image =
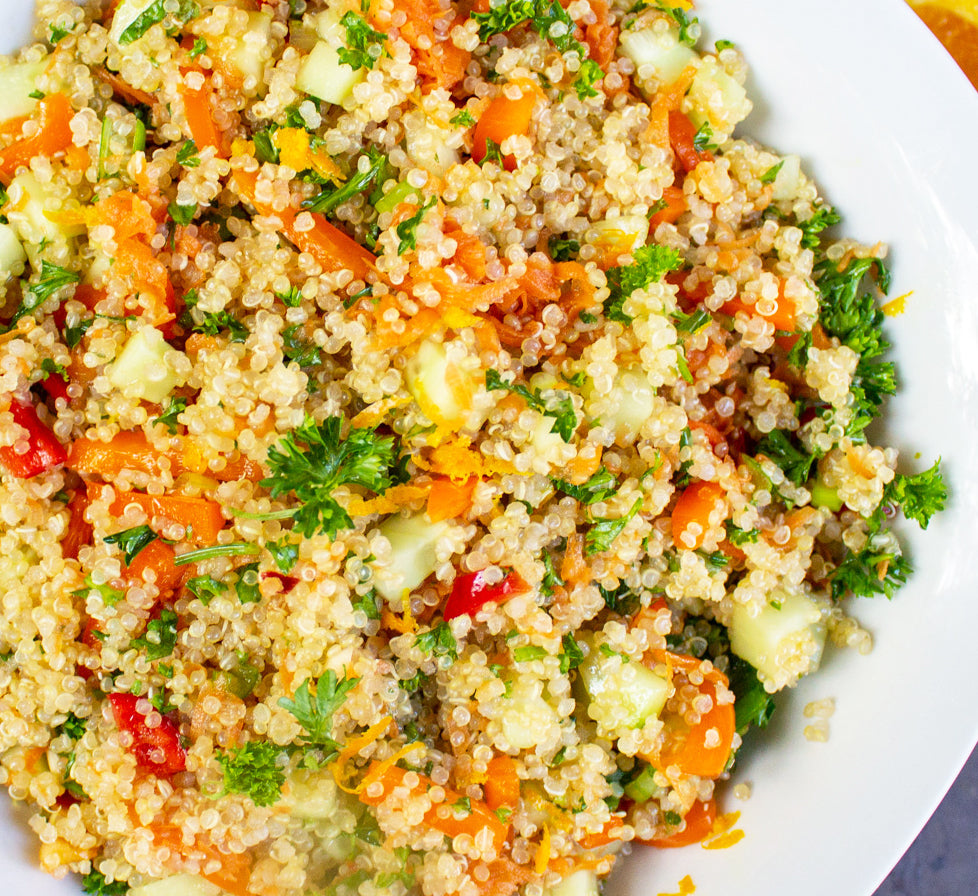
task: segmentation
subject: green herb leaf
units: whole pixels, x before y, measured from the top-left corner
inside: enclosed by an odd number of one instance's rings
[[[491,369],[486,371],[485,380],[486,388],[490,391],[501,390],[510,392],[523,398],[531,408],[555,419],[552,431],[558,433],[565,442],[570,442],[579,424],[570,396],[557,397],[556,402],[544,400],[539,389],[532,391],[525,385],[510,383],[502,379],[499,372]]]
[[[322,360],[319,347],[313,342],[302,337],[304,328],[302,324],[295,324],[285,328],[282,332],[283,354],[287,360],[295,362],[301,368],[318,366]]]
[[[355,172],[347,181],[337,188],[331,186],[323,191],[317,196],[304,201],[301,206],[317,213],[329,214],[342,203],[370,189],[388,166],[387,157],[375,147],[371,146],[367,149],[365,156],[368,161],[366,168],[358,164]]]
[[[472,115],[466,110],[461,110],[450,119],[450,124],[459,127],[470,127],[475,126],[476,122]]]
[[[515,662],[527,662],[545,658],[548,654],[547,650],[541,646],[532,645],[518,647],[513,650],[513,658]]]
[[[699,29],[698,18],[689,16],[686,10],[680,7],[673,7],[659,0],[654,6],[670,17],[679,27],[679,37],[680,41],[690,47],[694,47],[698,39]]]
[[[355,71],[362,68],[371,69],[384,52],[384,44],[387,34],[373,30],[365,19],[352,11],[347,11],[339,22],[346,29],[346,47],[338,49],[338,55],[341,62],[350,65]]]
[[[620,518],[593,518],[585,538],[585,554],[589,555],[608,551],[613,543],[638,511],[641,505],[641,498],[637,498],[626,515]]]
[[[83,877],[81,883],[83,893],[93,896],[125,896],[129,890],[128,884],[123,881],[107,881],[104,875],[95,869]]]
[[[556,489],[586,505],[603,501],[615,494],[618,486],[616,478],[602,465],[586,482],[580,485],[575,485],[559,479],[550,479]]]
[[[196,202],[188,205],[179,204],[175,202],[171,202],[167,208],[169,214],[174,223],[183,226],[189,225],[193,219],[197,211],[198,206]]]
[[[21,303],[15,312],[8,325],[7,330],[13,329],[21,318],[32,313],[62,288],[80,282],[81,274],[66,269],[43,260],[40,276],[36,282],[28,286]]]
[[[341,438],[342,418],[330,416],[319,426],[310,418],[270,449],[266,459],[272,475],[260,482],[261,486],[270,489],[272,497],[280,497],[291,492],[303,504],[294,515],[296,533],[307,536],[325,532],[332,539],[342,529],[351,528],[353,523],[346,511],[333,499],[332,492],[341,484],[360,485],[381,495],[391,484],[392,469],[395,463],[392,437],[379,437],[373,429],[351,428],[345,438]]]
[[[904,585],[912,571],[912,567],[905,557],[892,551],[883,551],[873,548],[871,538],[870,543],[861,551],[857,553],[850,552],[834,571],[829,575],[832,598],[838,599],[849,593],[859,597],[871,597],[883,595],[890,599],[900,587]]]
[[[414,214],[396,226],[395,232],[399,240],[397,254],[402,255],[407,251],[416,249],[416,230],[427,210],[436,204],[435,196],[426,201]]]
[[[774,430],[763,438],[757,445],[756,454],[766,456],[780,467],[787,477],[796,485],[801,486],[809,479],[812,467],[817,457],[795,446],[788,433],[781,430]]]
[[[576,92],[580,100],[593,96],[598,96],[598,91],[592,86],[603,78],[605,73],[593,59],[585,59],[581,64],[578,74],[573,83]]]
[[[563,635],[561,643],[563,648],[559,656],[560,670],[562,674],[566,674],[581,665],[584,660],[584,654],[572,633],[568,632]]]
[[[735,696],[735,723],[737,733],[742,737],[751,726],[762,728],[766,727],[776,707],[773,699],[761,683],[753,666],[731,653],[729,657],[729,685]]]
[[[216,757],[223,770],[224,775],[223,794],[240,793],[249,797],[257,807],[271,806],[279,800],[285,780],[282,760],[285,754],[277,745],[264,741],[251,741],[226,753],[218,752]]]
[[[72,327],[66,326],[63,332],[65,344],[69,348],[75,348],[80,342],[82,338],[94,322],[95,317],[80,321],[77,325]]]
[[[714,136],[709,121],[704,121],[695,132],[693,142],[694,149],[698,152],[716,152],[720,147],[713,140]]]
[[[151,661],[161,659],[171,655],[176,645],[178,615],[173,611],[164,607],[160,613],[159,617],[152,619],[148,622],[144,636],[131,641],[130,648],[136,648],[145,649],[147,658]]]
[[[178,416],[187,408],[187,399],[182,396],[172,396],[169,401],[167,407],[161,415],[153,419],[153,424],[161,424],[165,425],[171,435],[178,433]]]
[[[117,532],[104,537],[104,543],[117,545],[123,551],[126,565],[130,565],[135,557],[150,543],[159,537],[148,525],[144,524],[135,527]]]
[[[575,239],[565,239],[555,236],[551,236],[548,241],[548,248],[551,258],[556,262],[564,262],[572,260],[576,257],[580,250],[580,242]]]
[[[238,577],[235,586],[235,592],[241,604],[256,603],[261,601],[260,584],[260,579],[258,571],[259,564],[255,562],[238,568],[237,573]]]
[[[328,670],[315,684],[315,695],[310,693],[310,679],[306,679],[295,692],[293,699],[279,698],[278,705],[290,712],[305,730],[303,741],[305,745],[331,752],[335,751],[337,746],[330,736],[333,716],[346,700],[347,695],[359,682],[360,678],[345,678],[340,681],[332,670]]]
[[[196,37],[189,54],[189,59],[195,59],[199,56],[207,52],[208,48],[207,41],[202,38]]]
[[[632,265],[611,267],[606,273],[610,294],[604,305],[606,319],[631,324],[632,318],[623,311],[623,303],[636,289],[645,288],[654,282],[658,282],[665,274],[682,267],[684,261],[680,251],[668,247],[652,244],[638,249],[633,253],[635,260]]]
[[[378,620],[382,617],[380,599],[375,589],[371,589],[352,604],[354,611],[359,610],[363,611],[368,620]]]
[[[72,712],[68,712],[66,720],[56,728],[57,735],[64,735],[75,741],[82,737],[87,727],[87,720],[79,718]]]
[[[278,164],[280,158],[279,153],[272,140],[272,128],[265,128],[255,132],[252,137],[255,148],[255,157],[261,163],[271,163]]]
[[[933,515],[944,510],[948,495],[947,488],[940,469],[941,460],[939,457],[932,467],[918,474],[911,475],[899,474],[886,486],[880,506],[893,505],[900,507],[906,518],[916,521],[922,529],[926,529]]]
[[[137,17],[121,34],[118,41],[121,46],[125,46],[140,38],[154,25],[162,21],[166,15],[165,0],[156,0],[144,9]]]
[[[770,184],[774,182],[785,161],[783,159],[764,172],[759,179],[762,184]]]
[[[198,155],[198,149],[194,140],[190,138],[182,144],[176,155],[176,161],[183,166],[187,168],[196,168],[202,163]]]
[[[699,308],[687,315],[681,311],[676,311],[669,316],[673,322],[677,332],[684,333],[695,334],[708,326],[712,321],[712,316],[705,308]]]
[[[428,656],[449,656],[454,662],[458,657],[457,644],[447,621],[441,621],[431,629],[416,636],[413,644]]]
[[[732,545],[740,547],[748,543],[756,543],[760,535],[760,531],[756,528],[748,530],[741,529],[735,525],[728,519],[725,523],[727,538]]]
[[[278,541],[271,541],[267,542],[266,546],[273,558],[280,572],[287,574],[292,571],[298,559],[299,546],[291,541],[286,537]]]

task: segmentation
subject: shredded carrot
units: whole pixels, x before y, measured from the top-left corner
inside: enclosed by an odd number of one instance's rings
[[[542,875],[546,871],[550,861],[552,849],[552,838],[550,829],[547,824],[543,824],[541,841],[536,851],[534,858],[534,871],[538,874]]]
[[[686,874],[678,883],[679,890],[675,893],[661,893],[657,896],[692,896],[695,892],[696,889],[691,877]]]
[[[701,842],[710,832],[716,819],[716,801],[712,799],[705,801],[696,801],[684,816],[685,826],[682,830],[670,835],[647,841],[639,841],[661,848],[676,848]]]
[[[670,185],[663,189],[662,201],[665,203],[664,207],[658,209],[650,218],[650,230],[653,234],[660,223],[673,223],[688,209],[684,191],[680,186]]]
[[[386,759],[372,764],[368,772],[356,787],[356,794],[360,794],[375,781],[381,779],[390,768],[395,766],[397,762],[416,751],[426,749],[424,743],[416,741],[404,745],[394,753]]]
[[[464,77],[471,53],[456,46],[448,36],[452,28],[436,28],[437,21],[452,13],[436,0],[399,0],[395,9],[406,14],[407,20],[399,29],[400,35],[412,48],[412,58],[422,80],[422,89],[424,93],[437,88],[450,90]],[[458,16],[453,24],[464,23],[466,17]]]
[[[352,773],[347,769],[348,763],[366,747],[380,738],[394,723],[390,716],[385,716],[362,734],[350,740],[331,765],[332,772],[337,785],[347,793],[355,794],[359,793],[357,787],[350,788],[346,783]]]
[[[199,151],[207,147],[213,147],[219,156],[225,156],[227,152],[226,140],[214,121],[213,110],[213,90],[210,80],[205,77],[200,88],[194,89],[184,83],[178,89],[184,103],[184,112],[191,135]]]
[[[712,850],[729,848],[744,838],[745,832],[740,829],[732,829],[740,817],[740,812],[732,812],[718,816],[713,825],[709,835],[701,844],[704,849]]]
[[[246,853],[232,853],[211,841],[205,832],[198,832],[191,847],[184,843],[184,830],[172,824],[155,821],[149,826],[155,845],[169,847],[168,869],[178,873],[190,869],[184,865],[190,863],[197,874],[233,896],[254,896],[250,885],[252,858]],[[202,853],[203,861],[198,860],[194,853]]]
[[[618,43],[618,27],[612,24],[610,13],[610,6],[607,0],[589,0],[596,21],[584,26],[584,40],[589,49],[589,57],[595,61],[603,70],[607,71],[608,65],[615,59],[615,53]]]
[[[479,164],[485,159],[489,151],[489,140],[498,147],[508,137],[528,134],[533,118],[533,113],[538,101],[542,95],[539,89],[534,85],[527,83],[519,85],[522,92],[518,98],[512,99],[505,93],[498,94],[489,104],[480,116],[473,132],[472,158]],[[512,172],[516,166],[516,158],[508,154],[503,160],[504,167]]]

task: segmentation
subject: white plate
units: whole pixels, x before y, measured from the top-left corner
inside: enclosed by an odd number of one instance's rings
[[[906,531],[916,574],[894,601],[863,601],[853,608],[877,640],[870,657],[831,650],[821,671],[780,702],[775,722],[744,757],[737,774],[755,789],[749,802],[723,807],[740,810],[745,839],[729,850],[641,850],[624,863],[608,892],[620,896],[677,892],[679,879],[690,873],[698,896],[752,896],[769,894],[870,896],[930,816],[978,739],[978,702],[973,685],[974,633],[978,628],[975,563],[978,558],[978,250],[978,182],[971,157],[978,142],[978,95],[902,0],[827,0],[787,3],[783,0],[699,0],[698,9],[709,39],[731,39],[744,50],[753,71],[749,88],[756,109],[741,130],[782,151],[799,152],[829,201],[843,214],[845,234],[890,243],[894,295],[910,292],[905,315],[887,321],[903,380],[902,392],[889,406],[888,440],[902,449],[903,469],[917,471],[942,454],[952,490],[952,506],[924,532]],[[0,801],[0,878],[11,890],[42,896],[78,896],[76,885],[56,882],[35,869],[36,846],[5,800]],[[827,745],[804,741],[802,708],[808,700],[832,696],[838,701]],[[30,0],[0,0],[0,47],[10,49],[26,38]]]

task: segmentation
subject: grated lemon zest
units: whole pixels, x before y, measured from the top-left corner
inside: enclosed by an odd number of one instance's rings
[[[404,745],[388,758],[373,765],[370,770],[356,787],[354,792],[358,794],[363,792],[369,785],[378,780],[392,767],[403,758],[416,750],[425,749],[424,744],[420,742],[413,742]]]
[[[352,794],[358,793],[356,788],[351,789],[346,784],[346,780],[349,776],[346,766],[352,758],[359,754],[362,749],[379,739],[393,723],[392,717],[386,716],[369,728],[361,735],[350,740],[331,765],[331,769],[334,779],[342,791]]]
[[[542,875],[546,871],[550,861],[552,846],[552,841],[550,829],[548,825],[544,824],[541,842],[536,851],[534,859],[534,869],[537,875]]]

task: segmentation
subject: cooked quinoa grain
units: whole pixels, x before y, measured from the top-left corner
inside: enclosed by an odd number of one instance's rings
[[[0,723],[0,782],[30,809],[45,871],[85,875],[86,892],[174,893],[543,896],[568,877],[591,893],[631,844],[678,845],[700,839],[748,728],[767,724],[777,691],[818,669],[826,641],[868,652],[872,637],[844,612],[846,595],[893,594],[910,571],[887,521],[898,508],[924,527],[946,498],[939,469],[898,474],[896,450],[868,442],[866,428],[896,384],[874,300],[888,286],[884,247],[828,238],[837,218],[797,162],[736,135],[751,106],[741,52],[700,48],[694,12],[600,0],[462,5],[440,0],[289,3],[39,0],[35,43],[0,63]],[[808,705],[808,739],[825,739],[833,702]]]

